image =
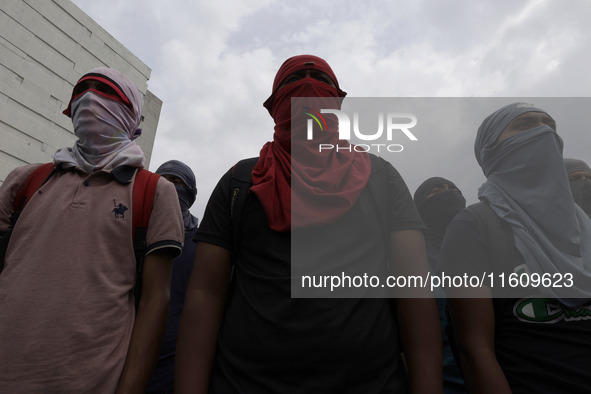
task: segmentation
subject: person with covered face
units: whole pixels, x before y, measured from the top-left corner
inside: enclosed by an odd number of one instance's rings
[[[144,166],[144,154],[134,140],[138,136],[141,117],[141,94],[131,81],[114,69],[99,67],[82,76],[75,85],[70,101],[64,113],[72,119],[77,142],[71,147],[58,150],[53,157],[54,171],[24,207],[12,232],[0,278],[0,355],[0,386],[4,392],[18,393],[43,392],[83,392],[106,393],[142,392],[146,387],[158,353],[166,324],[169,290],[169,278],[172,259],[180,254],[183,240],[182,219],[173,184],[162,178],[157,180],[153,206],[145,238],[147,246],[142,278],[143,288],[136,312],[134,296],[136,264],[132,234],[132,191],[136,172]],[[32,164],[14,169],[0,188],[0,231],[9,231],[16,191],[40,164]],[[118,215],[113,205],[125,208]]]
[[[345,94],[330,66],[321,57],[302,55],[286,59],[275,78],[271,95],[264,105],[275,121],[274,139],[263,146],[251,172],[252,183],[241,212],[233,211],[232,168],[223,176],[210,197],[197,238],[197,250],[180,327],[175,382],[177,392],[220,393],[395,393],[407,391],[407,376],[399,354],[404,350],[409,368],[410,385],[415,392],[441,392],[441,344],[436,306],[433,299],[397,299],[395,316],[389,299],[350,298],[342,299],[304,299],[291,297],[292,253],[305,253],[310,266],[321,267],[329,255],[343,256],[342,265],[374,261],[385,268],[387,255],[394,266],[407,264],[428,271],[422,231],[423,227],[404,181],[389,163],[383,162],[387,180],[383,186],[384,200],[389,201],[388,212],[378,212],[367,186],[376,182],[369,155],[345,149],[319,154],[317,143],[322,142],[348,146],[348,141],[338,140],[335,120],[326,115],[326,128],[315,136],[315,147],[306,137],[306,127],[294,121],[304,108],[292,109],[292,97],[319,97],[323,108],[333,108]],[[304,234],[309,246],[292,251],[292,237]],[[233,242],[233,214],[241,217],[238,243]],[[389,234],[382,234],[379,217],[387,217]]]
[[[436,273],[442,243],[448,226],[454,217],[466,207],[466,201],[461,192],[455,184],[449,180],[441,177],[431,177],[423,182],[415,191],[414,200],[418,211],[427,228],[425,235],[427,254],[431,272]],[[466,390],[460,370],[454,358],[452,347],[449,340],[449,336],[454,334],[449,329],[446,309],[447,303],[444,292],[439,288],[436,294],[442,331],[443,353],[443,380],[444,392],[449,394],[456,393],[465,393]]]
[[[565,158],[564,162],[568,177],[572,194],[575,202],[577,204],[586,212],[588,216],[591,216],[591,169],[588,164],[581,160],[569,158]]]
[[[562,157],[563,142],[556,131],[556,123],[546,111],[524,103],[514,103],[501,108],[486,118],[478,129],[475,145],[475,155],[487,179],[478,192],[481,202],[462,211],[449,225],[440,256],[440,270],[448,274],[486,275],[485,286],[470,289],[448,288],[450,309],[464,377],[471,392],[524,393],[589,392],[589,366],[591,362],[591,317],[589,313],[591,296],[591,220],[573,201]],[[535,276],[553,279],[536,284]]]
[[[416,190],[413,198],[417,207],[419,213],[427,228],[425,235],[427,254],[430,266],[432,270],[436,270],[440,250],[447,227],[451,221],[466,205],[466,201],[461,192],[454,183],[447,179],[440,177],[433,177],[424,181]]]
[[[146,393],[172,393],[174,389],[174,363],[179,322],[184,303],[187,284],[191,273],[194,254],[196,245],[193,238],[198,229],[198,220],[189,210],[196,200],[197,190],[195,174],[187,164],[177,160],[170,160],[159,166],[155,172],[170,181],[176,189],[183,219],[185,237],[182,254],[173,261],[172,272],[170,284],[170,304],[166,332],[156,364]]]

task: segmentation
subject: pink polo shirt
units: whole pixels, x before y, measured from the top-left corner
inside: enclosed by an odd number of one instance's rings
[[[7,251],[4,269],[0,275],[0,387],[3,392],[114,392],[122,371],[134,322],[134,301],[132,293],[135,274],[135,260],[132,239],[132,183],[121,183],[129,180],[133,173],[118,168],[111,173],[100,171],[90,174],[71,170],[54,174],[31,199],[18,220]],[[177,195],[173,185],[161,177],[158,183],[146,238],[149,252],[159,248],[170,248],[180,253],[184,236],[182,220]],[[0,232],[9,229],[14,196],[22,183],[38,164],[18,168],[11,172],[0,189]]]

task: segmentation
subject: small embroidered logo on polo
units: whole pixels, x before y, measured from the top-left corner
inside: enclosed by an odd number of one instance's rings
[[[114,208],[112,212],[114,212],[115,218],[124,218],[125,213],[128,209],[126,206],[121,203],[117,204],[115,199],[114,202]]]

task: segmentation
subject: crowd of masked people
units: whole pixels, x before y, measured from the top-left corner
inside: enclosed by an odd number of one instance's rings
[[[551,114],[528,103],[511,103],[491,113],[476,131],[474,150],[487,181],[477,190],[479,202],[466,207],[464,194],[453,181],[434,174],[411,195],[402,176],[388,161],[356,149],[318,152],[317,143],[349,144],[338,139],[336,118],[325,116],[323,129],[312,144],[306,135],[308,124],[297,117],[313,108],[297,108],[293,97],[319,98],[318,107],[338,109],[345,94],[328,62],[314,55],[287,58],[276,74],[269,97],[263,104],[275,122],[274,132],[257,157],[239,161],[223,175],[210,196],[201,224],[189,211],[198,194],[195,173],[181,160],[169,160],[152,173],[143,169],[146,160],[135,140],[140,134],[142,96],[131,81],[113,68],[95,68],[76,81],[65,115],[72,120],[77,143],[56,152],[51,163],[14,168],[0,188],[0,338],[0,391],[10,393],[444,393],[590,393],[591,385],[591,168],[582,160],[563,158],[563,143]],[[297,257],[308,268],[336,272],[361,269],[396,275],[453,275],[495,273],[484,285],[469,289],[415,289],[410,297],[292,298],[292,260]],[[559,279],[549,286],[523,286],[513,293],[492,280],[511,275],[533,277],[536,273]],[[302,240],[307,247],[292,248],[293,239]]]

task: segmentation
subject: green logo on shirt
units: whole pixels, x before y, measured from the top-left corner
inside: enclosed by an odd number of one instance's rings
[[[518,320],[531,323],[555,323],[562,320],[568,321],[591,320],[591,304],[577,308],[570,309],[564,306],[554,299],[546,298],[524,298],[519,300],[515,303],[513,311],[514,315]]]

